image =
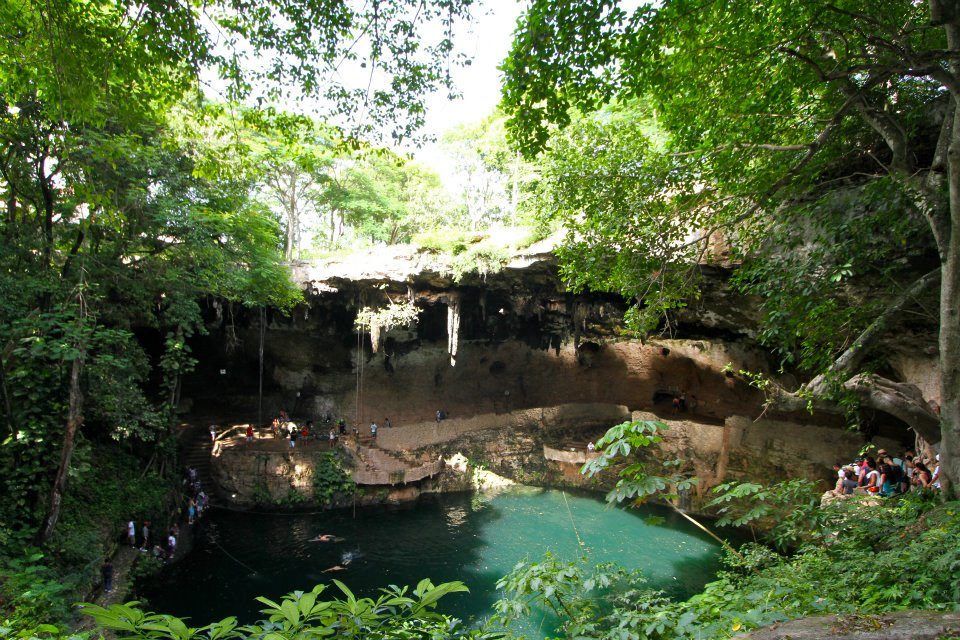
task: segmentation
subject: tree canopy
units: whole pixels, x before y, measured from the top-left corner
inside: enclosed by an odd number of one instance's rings
[[[781,408],[843,410],[846,396],[899,417],[932,442],[940,440],[948,476],[960,478],[960,399],[956,359],[960,349],[960,194],[960,126],[955,126],[960,18],[955,3],[841,1],[705,2],[674,0],[631,8],[613,0],[601,3],[536,0],[525,13],[507,61],[503,106],[513,140],[528,156],[547,152],[547,201],[570,226],[566,271],[575,283],[615,290],[635,299],[637,327],[650,330],[662,316],[696,298],[694,284],[704,261],[722,244],[747,266],[738,276],[743,287],[765,299],[764,340],[813,376],[799,389],[775,388],[771,402]],[[939,345],[942,377],[940,415],[933,412],[914,387],[876,376],[867,365],[867,357],[899,312],[940,281]],[[866,304],[860,305],[843,285],[858,281],[872,290]]]
[[[205,299],[288,308],[301,298],[284,265],[298,242],[303,207],[321,208],[329,197],[327,172],[337,159],[335,150],[367,140],[409,138],[423,122],[425,95],[440,89],[451,91],[450,67],[465,61],[453,48],[453,31],[469,17],[471,0],[341,3],[321,1],[181,3],[30,1],[0,3],[0,193],[3,203],[0,260],[0,387],[7,437],[0,450],[0,465],[4,470],[3,533],[20,539],[38,525],[41,541],[53,536],[77,441],[106,435],[132,443],[151,443],[172,454],[170,431],[181,375],[193,365],[186,339],[203,328],[199,303]],[[137,329],[161,334],[164,349],[151,373],[146,353],[133,335]],[[296,98],[338,127],[274,108],[272,104]],[[389,219],[393,205],[387,201],[375,214]]]

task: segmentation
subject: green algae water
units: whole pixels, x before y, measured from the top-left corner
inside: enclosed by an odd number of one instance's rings
[[[719,545],[671,510],[653,506],[631,511],[607,506],[599,496],[518,486],[498,493],[425,496],[411,505],[332,511],[307,515],[274,515],[213,511],[197,526],[195,549],[181,561],[168,567],[140,590],[150,609],[190,618],[195,626],[235,614],[243,624],[256,620],[262,606],[253,599],[260,594],[274,598],[294,590],[308,590],[335,577],[361,596],[376,596],[378,588],[391,584],[414,585],[424,577],[437,583],[459,579],[468,585],[472,593],[450,595],[442,601],[440,610],[472,622],[488,616],[498,595],[494,584],[522,559],[538,560],[548,550],[565,560],[580,557],[580,539],[592,562],[614,562],[629,569],[641,569],[651,587],[662,589],[675,598],[685,598],[702,588],[718,571]],[[540,612],[519,629],[534,638],[551,623]],[[345,539],[338,543],[309,542],[311,538],[327,532]],[[323,570],[342,563],[346,553],[354,558],[345,571],[323,574]]]

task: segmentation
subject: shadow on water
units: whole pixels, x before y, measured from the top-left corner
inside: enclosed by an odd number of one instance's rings
[[[262,606],[253,599],[260,594],[274,599],[293,590],[308,590],[335,577],[361,596],[376,596],[379,589],[389,584],[413,586],[424,577],[436,583],[460,579],[468,585],[472,593],[451,595],[442,602],[443,611],[469,621],[487,616],[498,595],[494,584],[520,560],[539,560],[548,549],[564,560],[575,560],[586,552],[589,562],[616,562],[630,569],[640,569],[648,579],[648,585],[678,599],[688,597],[716,575],[719,551],[715,542],[667,508],[649,507],[628,511],[609,507],[594,495],[522,487],[497,494],[465,494],[425,496],[414,504],[395,507],[357,508],[355,517],[350,509],[313,514],[273,515],[216,511],[198,529],[195,549],[181,561],[165,569],[140,590],[151,609],[189,618],[198,625],[235,614],[243,624],[259,619]],[[346,551],[357,555],[344,572],[324,573],[325,569],[342,564]],[[327,533],[345,538],[341,543],[308,542],[312,537]],[[542,615],[527,622],[528,631],[535,632],[544,622]],[[651,515],[663,520],[658,526],[644,522]]]

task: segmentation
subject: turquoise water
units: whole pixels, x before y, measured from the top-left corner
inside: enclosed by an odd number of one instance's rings
[[[181,561],[165,569],[140,591],[151,609],[190,618],[197,625],[236,614],[242,622],[256,621],[261,605],[253,600],[256,595],[276,597],[297,589],[307,590],[336,576],[359,595],[375,595],[378,588],[390,584],[414,584],[425,577],[435,581],[463,580],[472,593],[448,596],[441,609],[468,621],[484,618],[497,598],[495,583],[521,559],[539,559],[548,549],[565,560],[579,557],[578,533],[592,562],[612,561],[631,569],[641,569],[651,585],[682,599],[701,589],[717,573],[719,546],[671,510],[652,506],[630,511],[607,506],[598,496],[523,487],[492,494],[460,494],[423,497],[413,505],[346,510],[307,515],[272,515],[218,511],[208,515],[197,529],[195,549]],[[358,556],[345,571],[323,574],[323,569],[339,564],[347,551]],[[308,542],[311,537],[328,532],[346,539],[337,544]],[[542,614],[526,623],[531,636],[544,624]]]

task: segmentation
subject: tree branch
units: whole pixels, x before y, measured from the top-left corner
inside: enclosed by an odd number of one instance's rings
[[[817,376],[804,386],[806,391],[815,395],[822,395],[827,392],[831,381],[851,375],[858,369],[869,352],[884,334],[895,317],[902,311],[905,306],[928,289],[940,281],[941,272],[939,266],[917,280],[888,306],[833,363],[825,372]]]

